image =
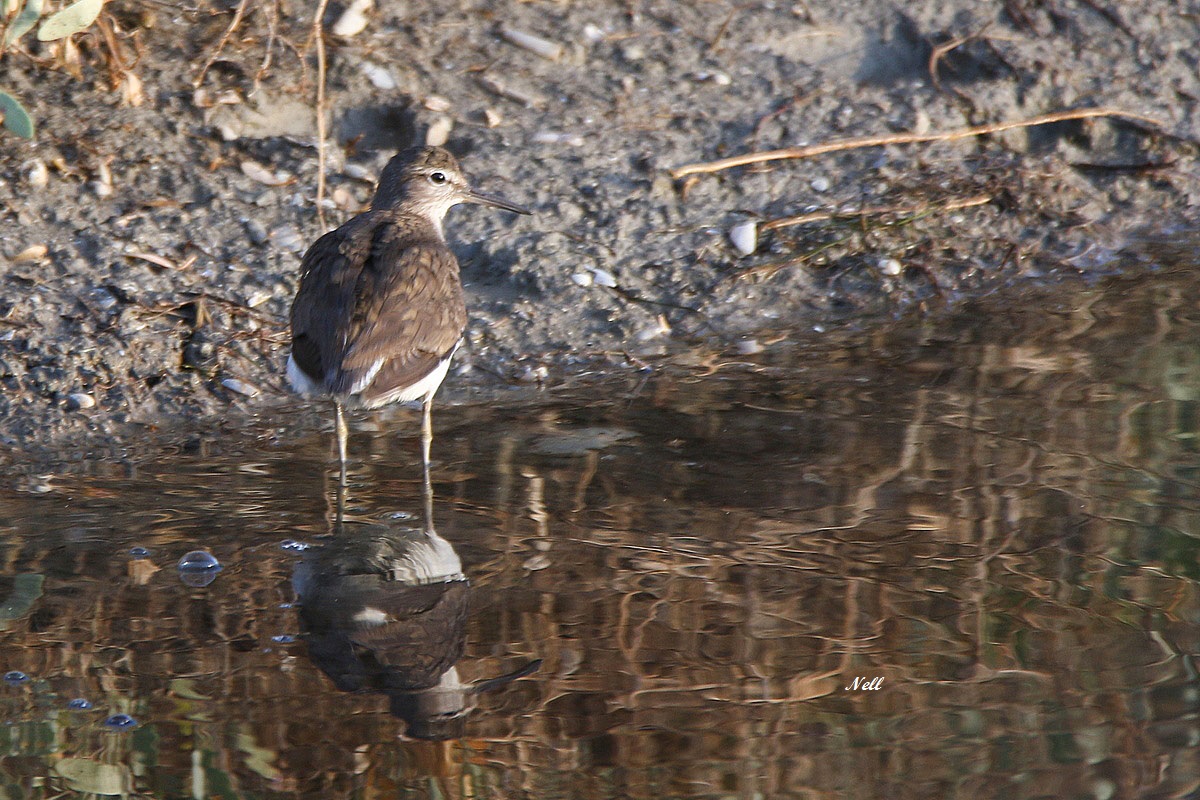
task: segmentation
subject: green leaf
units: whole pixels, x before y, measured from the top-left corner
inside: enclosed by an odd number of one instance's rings
[[[43,6],[43,0],[28,0],[17,17],[11,23],[8,27],[3,40],[3,47],[7,47],[34,27],[42,14]],[[15,5],[20,6],[20,1],[16,0]]]
[[[104,4],[104,0],[80,0],[47,17],[38,29],[37,38],[41,41],[51,41],[63,38],[82,31],[91,25],[97,18]]]
[[[4,92],[0,92],[0,112],[3,116],[3,126],[16,135],[28,139],[34,138],[35,128],[32,119],[26,110],[16,98]]]

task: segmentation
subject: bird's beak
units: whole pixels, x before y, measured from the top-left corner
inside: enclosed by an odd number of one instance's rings
[[[530,210],[493,195],[488,194],[476,191],[472,189],[467,192],[467,199],[468,201],[498,208],[519,214],[528,215],[533,214]]]

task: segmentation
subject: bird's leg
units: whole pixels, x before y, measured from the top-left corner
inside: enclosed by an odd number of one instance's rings
[[[340,473],[339,478],[339,486],[344,490],[347,480],[347,449],[348,429],[346,424],[343,406],[339,400],[334,400],[336,425],[336,432],[338,443]]]
[[[432,392],[423,399],[422,436],[423,482],[423,497],[426,529],[433,530],[432,508],[433,504],[433,493],[430,473],[431,445],[433,436],[431,411],[432,403]]]

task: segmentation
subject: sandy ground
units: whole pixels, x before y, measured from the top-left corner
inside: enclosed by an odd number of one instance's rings
[[[481,387],[518,383],[551,386],[581,372],[632,370],[700,340],[748,354],[783,339],[944,305],[1013,283],[1153,268],[1150,260],[1112,258],[1132,230],[1186,228],[1196,213],[1200,17],[1169,1],[1013,0],[1006,2],[664,2],[388,2],[367,11],[360,31],[344,6],[329,6],[327,46],[328,162],[324,227],[317,215],[316,48],[306,42],[312,8],[255,1],[228,36],[237,5],[111,4],[104,18],[140,87],[124,78],[98,29],[81,36],[79,76],[46,67],[55,53],[29,36],[4,56],[1,89],[23,98],[40,127],[32,143],[0,133],[0,436],[13,457],[71,446],[84,455],[134,449],[143,433],[221,422],[236,426],[295,405],[283,384],[287,315],[304,247],[367,203],[376,172],[397,148],[443,137],[479,185],[536,210],[529,219],[473,207],[454,210],[446,225],[466,282],[472,321],[445,390],[450,401]],[[673,169],[739,154],[889,135],[932,134],[1101,106],[1141,118],[1107,116],[943,141],[864,146],[681,178]],[[810,214],[804,223],[771,227],[771,221]]]

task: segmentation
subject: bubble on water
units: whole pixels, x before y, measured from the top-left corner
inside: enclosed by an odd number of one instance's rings
[[[24,684],[30,680],[28,675],[20,671],[14,670],[5,673],[3,677],[4,682],[13,686]]]
[[[281,634],[270,637],[272,641],[278,643],[292,643],[296,641],[296,636],[289,634]]]
[[[310,544],[291,539],[287,539],[280,543],[280,547],[285,550],[299,552],[305,551],[311,548]]]
[[[208,552],[197,550],[188,553],[182,557],[178,563],[178,569],[182,581],[189,586],[198,587],[208,586],[222,569],[220,562]]]
[[[133,559],[137,560],[149,558],[150,554],[150,549],[140,546],[135,546],[130,549],[129,554]]]
[[[93,708],[93,703],[85,698],[75,698],[68,702],[67,707],[72,710],[88,710]]]
[[[128,714],[120,713],[108,717],[104,721],[104,726],[115,730],[126,730],[136,727],[138,724],[137,720]]]

